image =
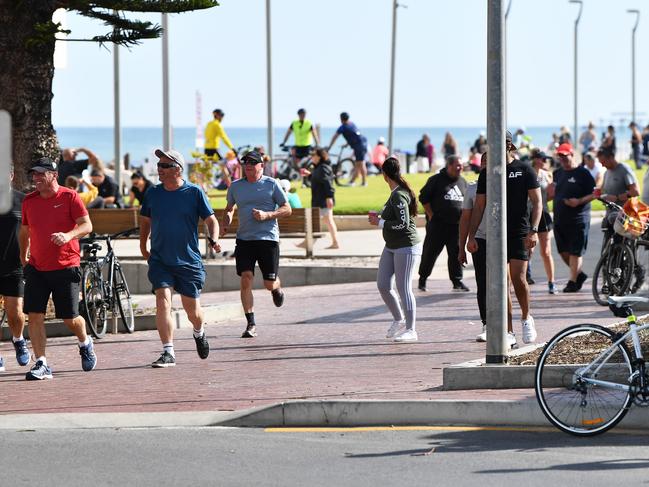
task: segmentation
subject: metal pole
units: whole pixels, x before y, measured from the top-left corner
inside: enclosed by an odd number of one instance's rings
[[[164,13],[162,15],[162,26],[163,30],[162,39],[162,74],[163,118],[163,149],[168,151],[171,147],[172,141],[172,134],[170,122],[169,91],[169,56],[168,21],[168,14]]]
[[[490,284],[487,290],[487,339],[486,364],[501,364],[507,361],[507,347],[506,343],[507,323],[507,276],[506,243],[504,239],[506,232],[506,188],[505,117],[505,77],[504,42],[505,28],[503,0],[488,0],[487,99],[487,135],[488,139],[487,194],[487,205],[485,209],[485,215],[487,226],[487,280]]]
[[[640,15],[640,11],[636,9],[630,9],[626,12],[631,13],[636,15],[636,21],[633,28],[632,33],[632,69],[631,73],[632,89],[632,122],[636,122],[636,77],[635,73],[636,59],[635,38],[636,32],[639,22]]]
[[[394,99],[395,77],[396,44],[397,13],[398,5],[399,7],[397,0],[393,0],[392,32],[391,57],[390,85],[389,112],[389,123],[388,144],[388,148],[391,154],[394,150],[393,144],[394,136]]]
[[[272,110],[272,77],[271,46],[271,0],[266,0],[266,47],[267,69],[267,146],[267,154],[272,160],[273,154],[273,133]]]
[[[574,30],[574,122],[573,143],[576,143],[579,138],[578,129],[578,27],[583,8],[583,4],[582,0],[569,0],[569,3],[579,4],[579,10],[578,15],[575,21]]]
[[[120,193],[122,188],[121,183],[121,128],[120,105],[120,81],[119,58],[119,48],[117,44],[113,44],[113,51],[114,83],[114,171],[115,181],[118,186]]]
[[[504,111],[505,115],[505,127],[509,126],[508,125],[508,84],[507,75],[508,71],[507,68],[508,60],[507,53],[508,23],[508,19],[512,6],[513,0],[509,0],[505,12],[505,28],[503,40],[503,51],[504,67],[503,69],[505,74],[504,83],[504,99],[505,107]]]

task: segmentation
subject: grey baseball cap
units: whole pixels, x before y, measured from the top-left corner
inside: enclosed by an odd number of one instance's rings
[[[165,151],[161,149],[156,149],[155,154],[158,158],[162,158],[164,156],[170,159],[175,162],[182,167],[186,164],[184,158],[181,153],[177,151],[172,149]]]

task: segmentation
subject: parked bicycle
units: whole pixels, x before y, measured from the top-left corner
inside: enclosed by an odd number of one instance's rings
[[[134,333],[134,311],[130,292],[120,263],[114,253],[112,240],[122,237],[126,237],[138,231],[140,227],[137,227],[111,235],[87,237],[80,240],[84,257],[82,262],[81,295],[80,310],[85,319],[91,334],[96,338],[101,338],[106,334],[108,313],[111,312],[113,317],[119,316],[121,322],[128,333]],[[97,252],[103,248],[96,242],[106,241],[107,252],[106,256],[97,256]]]
[[[595,301],[602,306],[608,305],[607,296],[621,296],[634,293],[644,284],[645,270],[638,258],[638,247],[649,247],[649,240],[643,238],[647,230],[646,224],[625,214],[621,206],[600,199],[608,209],[616,212],[613,230],[606,230],[604,243],[601,256],[594,270],[592,281],[592,291]]]
[[[276,177],[279,179],[286,179],[292,182],[298,182],[303,186],[310,187],[310,177],[304,177],[301,170],[304,169],[309,169],[311,164],[311,155],[301,158],[297,158],[293,153],[290,146],[280,145],[280,149],[285,153],[275,158],[272,161],[273,166],[276,170]]]
[[[632,306],[638,303],[648,303],[649,299],[635,296],[608,296],[608,304],[615,316],[627,318],[621,329],[613,329],[593,324],[580,324],[568,327],[553,337],[546,345],[537,362],[535,377],[535,389],[538,402],[546,418],[560,430],[578,436],[593,436],[609,430],[621,421],[633,404],[644,407],[649,406],[649,376],[644,357],[649,348],[647,333],[640,335],[642,331],[649,329],[649,323],[638,326]]]

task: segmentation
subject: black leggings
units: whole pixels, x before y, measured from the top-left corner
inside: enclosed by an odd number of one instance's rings
[[[472,258],[475,272],[475,276],[477,287],[477,298],[480,316],[482,323],[486,325],[486,262],[487,258],[486,251],[486,240],[477,238],[476,239],[478,246],[478,250],[472,254]]]

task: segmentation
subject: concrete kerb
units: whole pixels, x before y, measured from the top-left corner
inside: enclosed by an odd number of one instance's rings
[[[493,400],[489,401],[473,400],[389,401],[374,400],[360,401],[293,401],[239,411],[116,413],[69,413],[1,415],[0,430],[71,429],[193,427],[345,427],[378,426],[482,426],[545,427],[550,426],[534,399],[519,401]],[[632,408],[621,423],[619,428],[649,430],[649,416],[640,408]]]

